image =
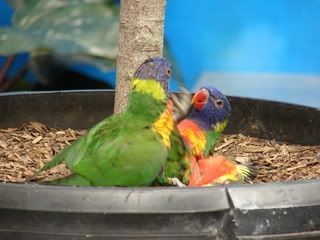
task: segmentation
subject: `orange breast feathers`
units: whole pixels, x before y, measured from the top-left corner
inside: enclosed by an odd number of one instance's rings
[[[211,156],[205,159],[198,160],[198,165],[200,173],[200,177],[189,183],[189,186],[203,186],[218,183],[223,183],[224,180],[233,179],[232,175],[237,175],[237,172],[236,165],[231,161],[222,156]]]
[[[153,123],[153,130],[159,134],[161,136],[163,144],[169,149],[170,149],[171,145],[170,137],[172,133],[174,127],[173,110],[173,102],[169,100],[167,102],[167,107],[164,112],[160,115],[159,119]]]
[[[201,180],[201,176],[199,166],[195,157],[193,156],[189,156],[190,166],[190,173],[188,186],[198,186],[198,182],[202,181]]]
[[[194,156],[198,159],[204,158],[203,157],[203,153],[205,149],[206,143],[206,137],[204,131],[201,130],[197,124],[190,120],[186,119],[185,119],[178,124],[178,128],[184,142]]]

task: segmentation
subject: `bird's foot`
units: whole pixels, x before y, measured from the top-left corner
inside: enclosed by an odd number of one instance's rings
[[[168,180],[170,183],[170,185],[180,187],[186,187],[186,185],[181,182],[178,178],[168,178]]]

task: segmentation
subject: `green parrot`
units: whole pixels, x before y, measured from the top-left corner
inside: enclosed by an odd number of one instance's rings
[[[141,66],[136,71],[132,80],[132,88],[127,109],[121,114],[112,116],[105,119],[92,128],[83,136],[71,145],[66,148],[43,167],[39,172],[48,170],[64,161],[68,168],[73,172],[70,176],[55,180],[49,183],[53,184],[87,186],[144,186],[149,185],[161,175],[168,156],[168,152],[171,146],[170,137],[174,124],[166,96],[168,81],[171,76],[171,65],[169,61],[160,57],[156,57],[145,60]]]

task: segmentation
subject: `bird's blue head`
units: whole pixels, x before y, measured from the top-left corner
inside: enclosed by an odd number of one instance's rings
[[[160,82],[160,83],[166,93],[168,90],[168,81],[171,77],[172,68],[171,64],[166,58],[160,57],[155,57],[147,59],[139,66],[139,67],[136,71],[133,78],[143,80],[148,80],[152,79],[157,81]]]
[[[190,114],[190,118],[197,120],[197,122],[207,130],[211,130],[216,128],[220,124],[226,125],[226,121],[229,117],[231,112],[231,106],[227,98],[217,89],[210,86],[206,86],[199,89],[194,95],[192,99],[192,109]]]

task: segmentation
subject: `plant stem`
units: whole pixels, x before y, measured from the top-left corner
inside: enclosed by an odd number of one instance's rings
[[[134,72],[137,68],[146,58],[158,56],[162,56],[163,51],[164,13],[166,2],[166,0],[121,0],[120,13],[120,30],[118,47],[117,68],[117,78],[114,113],[117,114],[123,112],[127,106],[128,98],[130,92],[131,80]]]
[[[0,70],[0,85],[6,78],[6,76],[15,59],[15,55],[11,55],[13,56],[9,56],[6,60],[3,66]]]

